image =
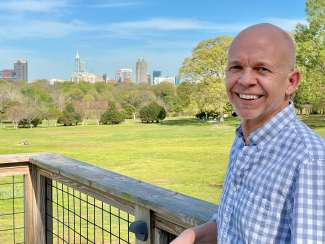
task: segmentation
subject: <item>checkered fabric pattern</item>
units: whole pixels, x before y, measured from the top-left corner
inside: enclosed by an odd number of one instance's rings
[[[218,225],[218,244],[233,243],[237,244],[244,243],[325,243],[325,141],[304,124],[295,116],[293,104],[291,103],[260,128],[253,132],[249,137],[249,145],[245,145],[241,128],[237,128],[235,140],[232,147],[223,192],[218,210],[213,219]]]

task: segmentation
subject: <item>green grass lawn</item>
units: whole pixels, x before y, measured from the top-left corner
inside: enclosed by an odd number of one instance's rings
[[[120,125],[113,125],[99,126],[95,125],[66,127],[58,127],[23,129],[16,129],[10,128],[0,129],[0,154],[27,152],[49,152],[60,153],[73,158],[92,163],[98,166],[132,177],[214,203],[218,202],[225,173],[230,148],[234,135],[234,129],[239,120],[231,119],[222,124],[204,122],[189,118],[179,118],[175,119],[169,119],[160,124],[144,124],[130,120]],[[316,132],[325,138],[325,121],[323,116],[310,116],[301,118],[313,127]],[[22,145],[21,141],[27,141],[29,145]]]
[[[219,201],[230,148],[234,135],[235,126],[239,123],[237,119],[229,119],[222,124],[217,124],[213,122],[204,122],[189,118],[176,118],[167,120],[160,124],[144,124],[133,121],[127,121],[120,125],[99,126],[95,125],[68,127],[57,127],[25,129],[14,129],[9,127],[0,129],[0,154],[27,152],[49,152],[60,153],[73,158],[88,162],[113,171],[195,197],[214,203]],[[320,116],[306,116],[301,119],[308,124],[319,134],[325,138],[325,118]],[[12,205],[3,202],[0,207],[1,211]],[[12,236],[4,237],[0,240],[11,240]],[[2,186],[0,190],[0,195],[6,194]],[[11,220],[2,219],[7,225]],[[25,146],[22,141],[27,142]],[[20,206],[21,202],[15,205]]]

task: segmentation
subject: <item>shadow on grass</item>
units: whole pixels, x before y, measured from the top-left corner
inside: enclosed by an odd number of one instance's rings
[[[300,119],[310,127],[313,129],[320,128],[325,128],[325,116],[323,115],[310,115],[308,116],[300,116]]]
[[[160,124],[163,125],[174,126],[172,125],[180,126],[184,126],[197,125],[201,126],[210,124],[210,122],[204,120],[200,120],[195,118],[174,118],[176,119],[172,119],[161,121]]]
[[[174,118],[176,119],[172,119],[161,121],[160,123],[161,125],[174,126],[172,125],[181,126],[190,126],[194,125],[199,126],[204,126],[212,124],[219,124],[220,122],[213,120],[208,120],[210,121],[205,120],[201,120],[196,118]],[[232,118],[226,118],[224,122],[222,123],[231,126],[236,126],[239,124],[239,120],[240,119],[231,117]]]

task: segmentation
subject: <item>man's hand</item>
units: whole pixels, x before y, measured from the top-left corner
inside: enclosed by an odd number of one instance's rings
[[[180,234],[177,238],[173,240],[170,244],[192,244],[196,243],[205,244],[213,244],[217,243],[217,226],[215,222],[207,222],[205,224],[191,228],[187,229]]]
[[[195,240],[195,234],[194,230],[190,228],[191,229],[187,229],[180,234],[177,238],[173,240],[170,244],[194,244]]]

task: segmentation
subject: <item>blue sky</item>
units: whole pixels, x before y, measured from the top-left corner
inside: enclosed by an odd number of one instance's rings
[[[74,58],[77,50],[86,64],[88,71],[98,74],[107,73],[112,79],[117,69],[122,68],[131,68],[135,71],[135,62],[140,57],[144,57],[148,63],[149,71],[162,69],[163,75],[176,75],[184,58],[190,55],[192,50],[199,41],[221,35],[235,35],[243,28],[254,23],[267,22],[276,24],[289,31],[293,30],[296,23],[305,23],[305,0],[290,0],[250,1],[234,0],[230,1],[220,0],[94,0],[0,0],[0,69],[12,68],[15,60],[20,58],[29,60],[29,80],[45,78],[69,79],[74,67]]]

